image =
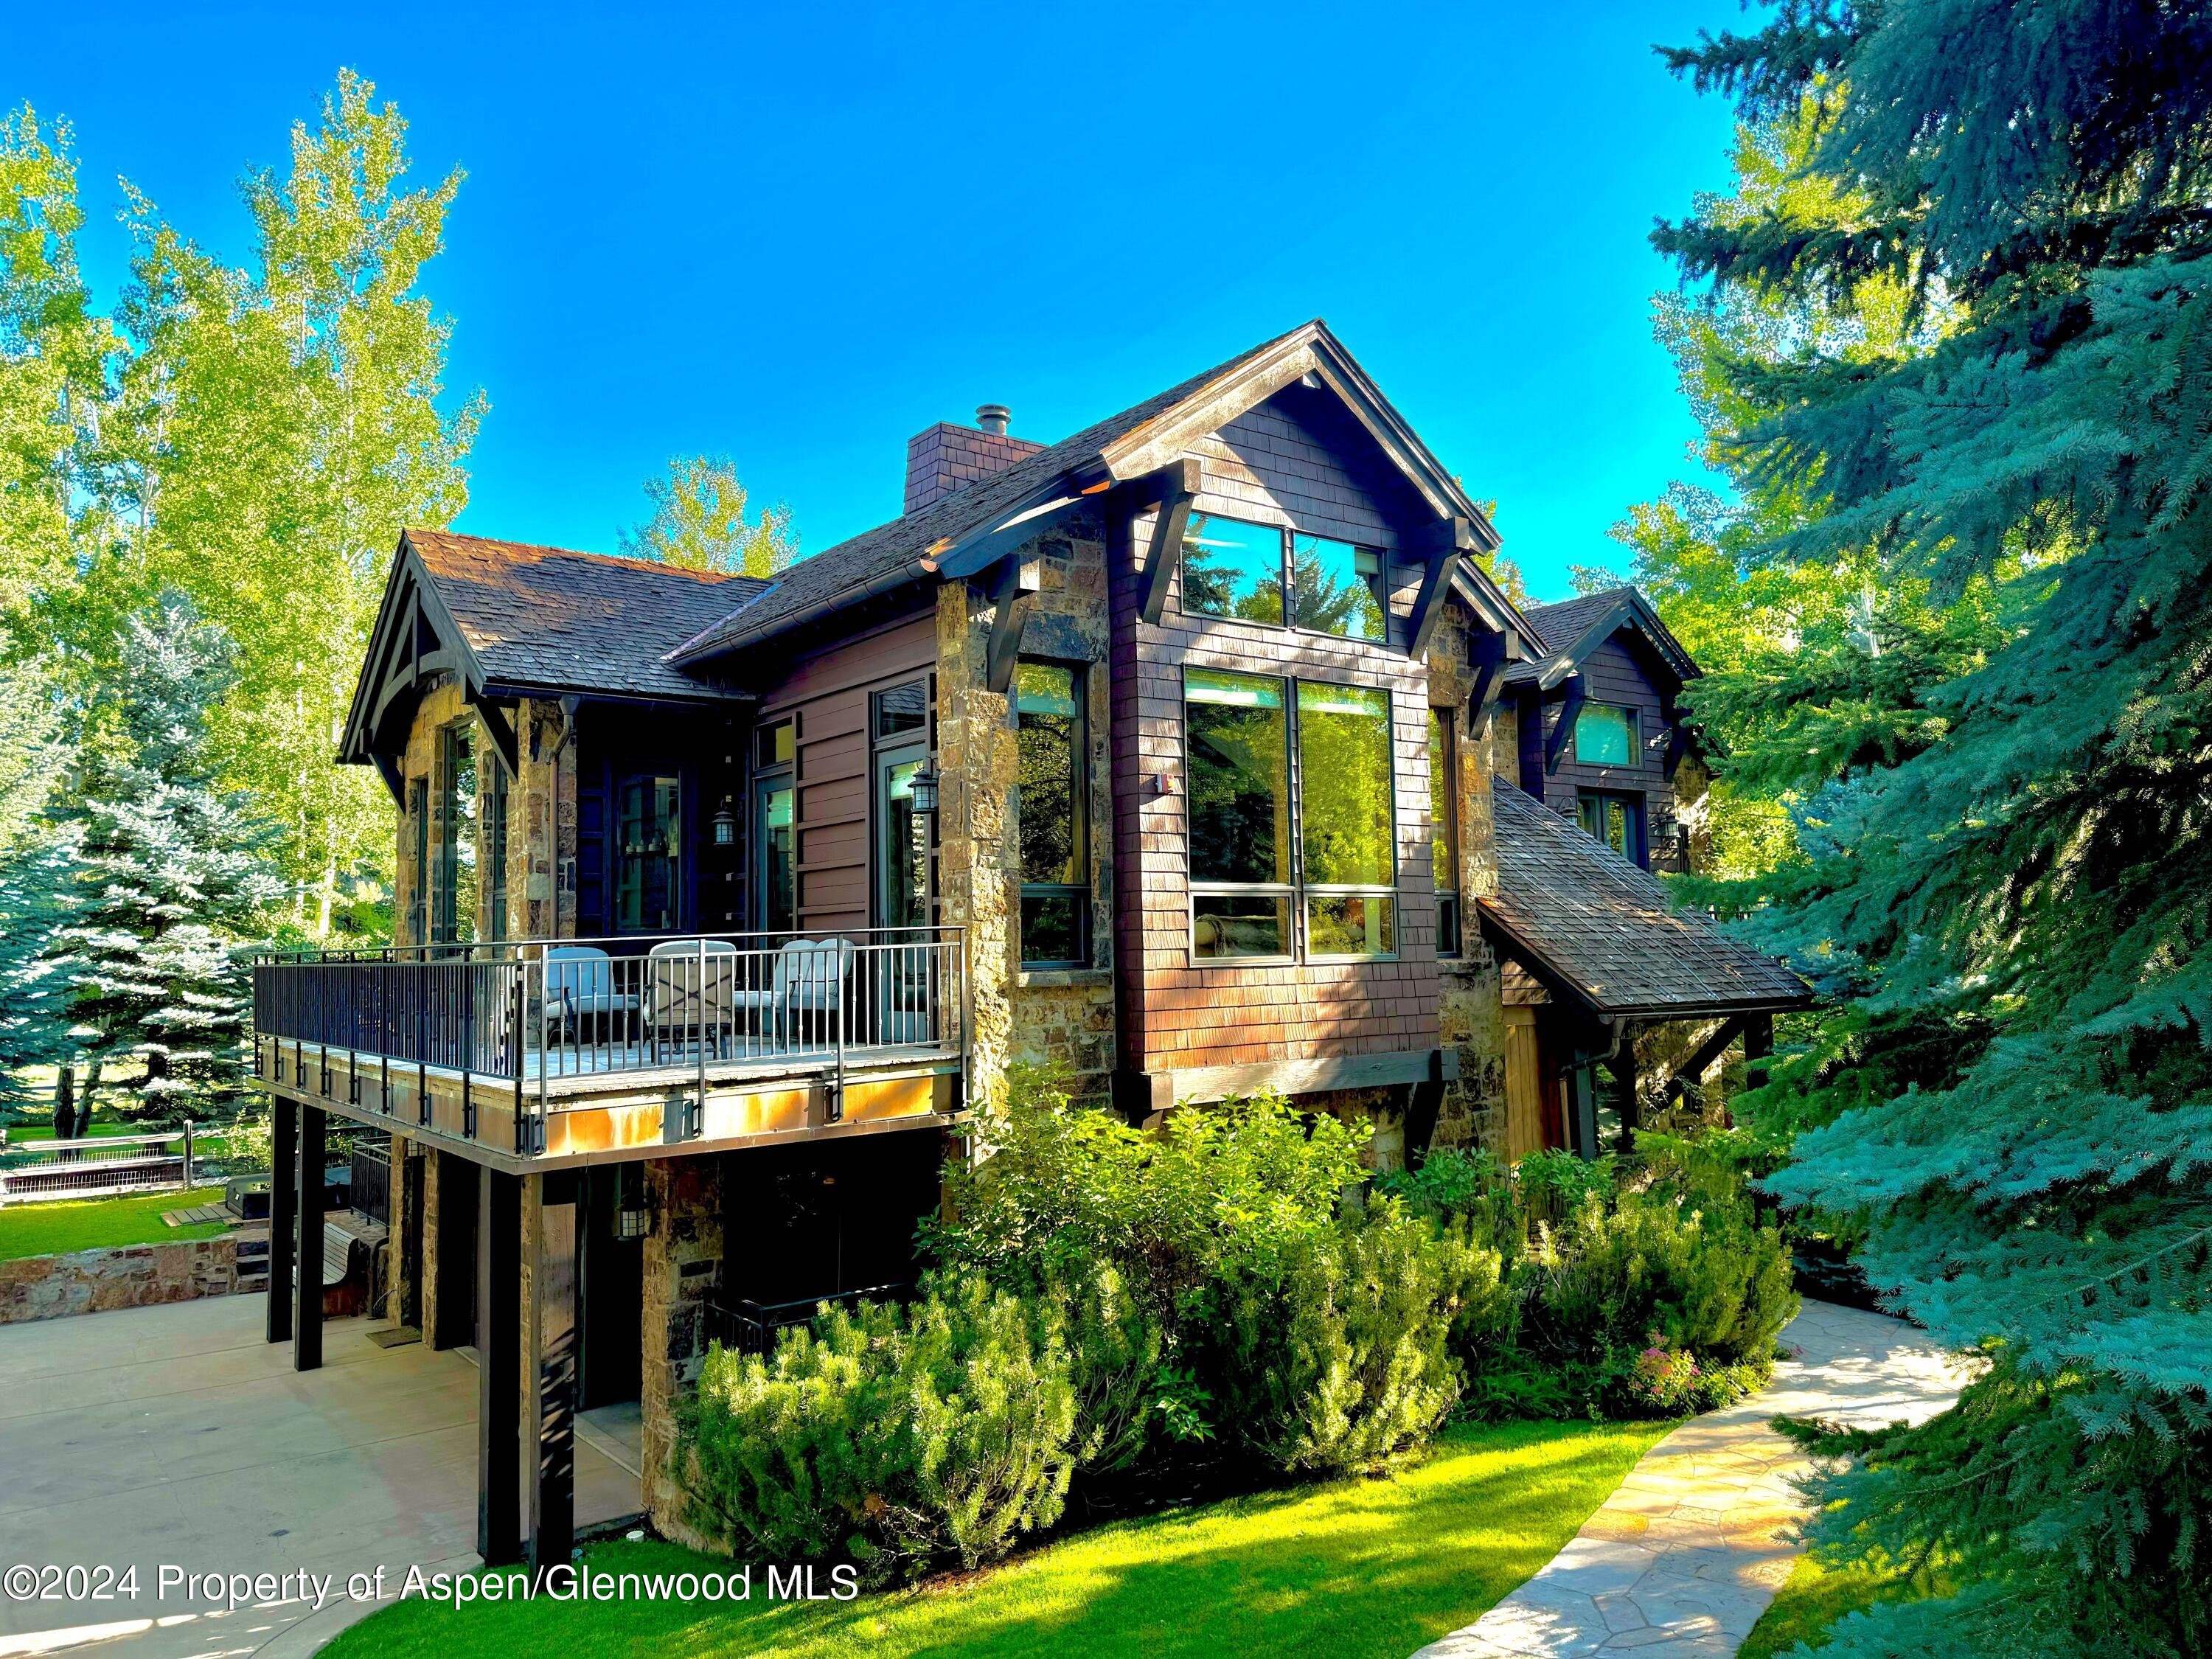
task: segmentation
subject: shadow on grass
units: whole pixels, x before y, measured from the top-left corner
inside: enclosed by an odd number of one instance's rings
[[[994,1571],[945,1587],[866,1596],[849,1603],[763,1605],[758,1571],[753,1603],[714,1608],[665,1603],[482,1603],[459,1611],[414,1601],[380,1614],[339,1638],[331,1659],[471,1659],[472,1655],[547,1649],[576,1659],[778,1654],[1030,1656],[1291,1654],[1403,1656],[1477,1617],[1556,1553],[1668,1425],[1533,1423],[1449,1430],[1427,1462],[1389,1480],[1342,1480],[1106,1524],[1060,1540]],[[672,1572],[725,1565],[669,1545],[614,1543],[590,1553],[596,1572]]]

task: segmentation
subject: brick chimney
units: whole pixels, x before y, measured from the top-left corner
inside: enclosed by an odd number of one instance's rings
[[[974,428],[940,422],[912,437],[908,446],[903,512],[908,514],[921,510],[974,482],[1002,471],[1021,459],[1046,447],[1042,444],[1007,435],[1011,411],[1000,404],[979,406]]]

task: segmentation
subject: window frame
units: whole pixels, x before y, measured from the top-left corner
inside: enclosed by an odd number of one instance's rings
[[[907,678],[870,691],[868,701],[869,785],[868,860],[869,915],[872,927],[888,928],[887,869],[884,861],[888,827],[884,817],[888,810],[883,774],[887,762],[894,766],[918,757],[922,770],[931,769],[937,756],[936,674],[932,672]],[[923,921],[908,927],[934,926],[939,903],[938,867],[939,836],[937,816],[926,814],[922,878],[925,892]],[[887,732],[884,728],[887,698],[918,686],[922,695],[922,717],[919,725]],[[789,716],[793,727],[794,753],[791,766],[793,783],[793,921],[797,921],[797,823],[796,763],[797,716]],[[772,765],[771,775],[782,769]]]
[[[1193,774],[1188,675],[1191,670],[1273,682],[1282,689],[1287,781],[1285,807],[1289,880],[1280,883],[1235,883],[1186,877],[1186,947],[1194,966],[1249,967],[1395,962],[1404,959],[1403,854],[1400,843],[1395,694],[1391,687],[1316,677],[1254,673],[1242,669],[1216,669],[1186,662],[1182,666],[1183,691],[1181,734],[1184,810],[1183,843],[1186,872],[1189,870],[1193,835],[1190,782]],[[1388,855],[1392,880],[1387,884],[1312,883],[1305,878],[1305,805],[1298,693],[1302,684],[1379,695],[1383,700],[1389,793]],[[1265,956],[1200,957],[1195,939],[1197,899],[1210,895],[1285,899],[1289,909],[1285,952]],[[1347,896],[1383,898],[1390,906],[1392,949],[1387,952],[1322,952],[1312,948],[1310,899]]]
[[[686,931],[690,880],[686,848],[690,841],[687,821],[692,792],[686,785],[683,771],[642,769],[615,772],[610,798],[612,859],[605,912],[611,934],[627,937],[648,937],[681,933]],[[665,856],[669,868],[667,887],[672,919],[669,926],[630,925],[623,915],[625,875],[631,858],[623,839],[625,796],[631,788],[642,785],[657,792],[663,781],[672,787],[672,807],[667,820],[674,849]]]
[[[1642,764],[1643,747],[1642,710],[1635,705],[1589,701],[1583,703],[1577,712],[1576,726],[1569,741],[1575,764],[1606,770],[1634,769]],[[1625,716],[1627,731],[1626,758],[1620,762],[1584,759],[1581,752],[1582,722],[1591,714],[1596,711],[1618,712]]]
[[[1436,954],[1440,960],[1455,960],[1463,955],[1460,827],[1458,815],[1459,738],[1456,705],[1430,706],[1431,807],[1432,860],[1440,839],[1449,881],[1436,884],[1437,918]]]
[[[1008,719],[1020,744],[1019,671],[1023,665],[1066,671],[1070,676],[1073,713],[1070,734],[1072,839],[1071,862],[1085,877],[1080,882],[1035,882],[1024,877],[1018,880],[1015,915],[1017,960],[1019,971],[1066,971],[1090,968],[1095,953],[1092,910],[1096,887],[1090,820],[1092,801],[1090,759],[1089,663],[1024,654],[1017,659],[1015,678],[1008,697]],[[1075,955],[1069,957],[1030,957],[1023,921],[1026,901],[1032,896],[1070,898],[1075,902]],[[1017,766],[1016,845],[1019,847],[1021,804]]]
[[[1284,631],[1388,650],[1395,648],[1389,602],[1389,578],[1392,554],[1389,549],[1286,522],[1278,524],[1194,507],[1190,517],[1228,523],[1275,534],[1278,543],[1277,583],[1282,617],[1280,622],[1259,621],[1194,607],[1187,602],[1189,529],[1187,524],[1177,550],[1177,606],[1184,616]],[[1352,549],[1356,563],[1359,555],[1370,556],[1376,562],[1374,599],[1382,620],[1382,635],[1375,639],[1310,627],[1295,621],[1296,575],[1295,544],[1301,536],[1315,540],[1337,543]]]
[[[744,789],[746,799],[746,923],[750,933],[765,937],[797,936],[800,927],[799,899],[799,757],[801,732],[797,710],[756,722],[750,737]],[[790,790],[793,805],[789,929],[771,928],[767,913],[769,890],[769,851],[763,785],[771,787],[780,785]],[[763,739],[786,727],[791,733],[790,758],[762,761]],[[872,702],[870,714],[872,732],[875,711]]]
[[[1609,841],[1583,821],[1584,809],[1595,804],[1601,815],[1607,804],[1619,804],[1625,808],[1625,837],[1633,844],[1620,854],[1642,869],[1650,870],[1650,823],[1647,792],[1613,789],[1580,788],[1576,794],[1576,820],[1578,828],[1612,851]],[[1601,831],[1603,820],[1601,815],[1598,822]]]

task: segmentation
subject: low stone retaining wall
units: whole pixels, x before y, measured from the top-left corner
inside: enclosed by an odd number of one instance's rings
[[[94,1249],[66,1255],[0,1261],[0,1325],[230,1294],[239,1288],[238,1241],[233,1235],[209,1238]]]

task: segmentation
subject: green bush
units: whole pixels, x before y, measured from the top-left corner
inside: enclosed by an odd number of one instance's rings
[[[1239,1263],[1214,1294],[1212,1354],[1227,1428],[1237,1449],[1286,1473],[1340,1474],[1382,1468],[1424,1444],[1460,1397],[1461,1366],[1451,1352],[1454,1328],[1470,1301],[1492,1301],[1501,1281],[1502,1261],[1494,1250],[1470,1243],[1462,1227],[1443,1228],[1387,1200],[1361,1220],[1308,1240],[1296,1258],[1271,1276],[1254,1262]]]
[[[784,1332],[769,1358],[711,1349],[696,1396],[682,1410],[678,1457],[687,1471],[694,1522],[742,1554],[778,1559],[841,1554],[856,1561],[871,1583],[914,1576],[943,1562],[972,1567],[1004,1557],[1023,1533],[1050,1525],[1060,1516],[1074,1456],[1078,1403],[1058,1307],[1002,1294],[974,1276],[945,1280],[907,1309],[865,1304],[854,1312],[828,1311],[817,1325]]]

